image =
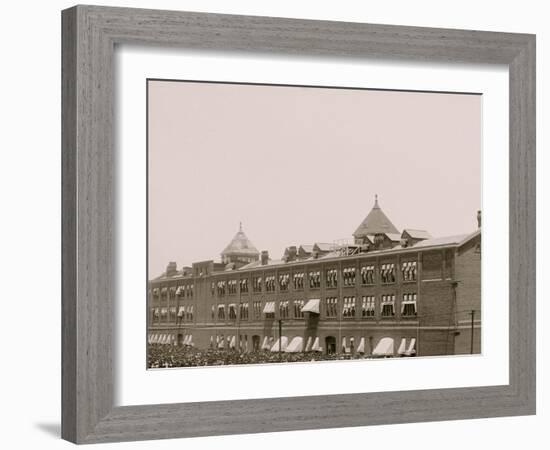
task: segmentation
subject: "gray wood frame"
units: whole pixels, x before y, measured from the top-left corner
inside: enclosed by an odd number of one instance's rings
[[[62,12],[62,235],[62,437],[76,443],[86,443],[357,426],[380,424],[535,414],[535,39],[534,35],[320,21],[88,6],[76,6]],[[361,58],[372,57],[507,65],[509,69],[510,92],[510,299],[510,383],[500,386],[232,401],[114,407],[112,356],[115,266],[113,259],[113,220],[116,203],[113,191],[114,140],[113,135],[113,51],[117,43],[135,43],[203,49],[250,51]]]

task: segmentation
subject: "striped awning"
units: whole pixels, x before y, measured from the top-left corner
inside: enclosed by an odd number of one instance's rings
[[[271,301],[272,302],[266,302],[263,311],[264,314],[275,313],[275,302]]]
[[[320,299],[311,299],[302,307],[301,312],[308,312],[318,314],[320,314]]]

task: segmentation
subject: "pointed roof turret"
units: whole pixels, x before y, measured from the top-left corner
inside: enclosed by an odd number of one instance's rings
[[[378,196],[375,194],[375,202],[372,209],[353,234],[354,237],[387,233],[400,233],[397,229],[381,209],[378,202]]]
[[[259,252],[256,248],[248,238],[244,232],[242,228],[242,223],[239,223],[239,230],[228,245],[225,248],[222,253],[222,257],[239,256],[259,256]]]

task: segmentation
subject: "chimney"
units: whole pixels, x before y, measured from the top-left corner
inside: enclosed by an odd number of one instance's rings
[[[269,259],[269,255],[267,250],[263,250],[262,252],[261,250],[261,265],[267,265]]]
[[[477,216],[478,228],[481,228],[481,210],[478,210],[477,212]]]
[[[175,262],[169,262],[169,263],[166,269],[166,275],[167,277],[171,277],[177,274],[177,263]]]

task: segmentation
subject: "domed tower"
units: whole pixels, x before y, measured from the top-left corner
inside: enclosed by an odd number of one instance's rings
[[[381,209],[378,202],[378,196],[375,194],[375,202],[373,207],[365,219],[361,223],[357,229],[353,234],[356,244],[364,244],[368,242],[372,242],[377,237],[388,233],[391,234],[398,234],[399,232],[393,224]]]
[[[237,265],[244,265],[259,260],[260,253],[248,238],[242,229],[242,222],[239,226],[239,230],[228,245],[226,247],[221,254],[222,263],[227,264],[233,263]]]

